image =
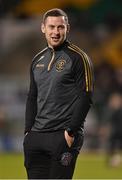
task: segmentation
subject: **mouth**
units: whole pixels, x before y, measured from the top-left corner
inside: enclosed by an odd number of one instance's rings
[[[58,36],[56,37],[51,37],[51,38],[54,42],[58,42],[60,39],[60,37]]]

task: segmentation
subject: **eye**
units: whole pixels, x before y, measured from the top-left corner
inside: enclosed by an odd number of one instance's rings
[[[51,25],[47,26],[50,28],[48,29],[52,29],[50,30],[54,29],[55,26]]]
[[[64,25],[60,25],[59,27],[58,25],[58,29],[62,30],[63,29],[66,27]]]

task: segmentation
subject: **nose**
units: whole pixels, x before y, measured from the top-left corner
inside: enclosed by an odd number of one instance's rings
[[[56,27],[54,30],[55,35],[56,34],[59,34],[59,29]]]

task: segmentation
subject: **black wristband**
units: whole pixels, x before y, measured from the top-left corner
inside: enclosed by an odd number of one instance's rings
[[[66,131],[67,131],[69,136],[74,137],[74,134],[72,129],[71,128],[67,128]]]

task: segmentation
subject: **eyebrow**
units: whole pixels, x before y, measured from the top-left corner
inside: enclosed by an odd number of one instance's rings
[[[58,27],[64,27],[66,25],[62,24],[58,25],[48,24],[48,26],[53,27],[57,26]]]

